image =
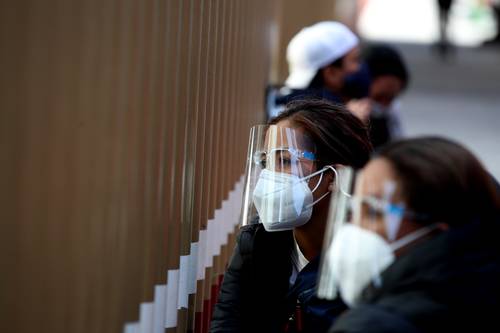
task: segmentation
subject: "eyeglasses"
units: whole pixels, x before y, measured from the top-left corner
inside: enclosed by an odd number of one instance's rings
[[[256,165],[262,168],[272,165],[282,167],[290,167],[301,160],[316,161],[315,154],[309,151],[304,151],[292,148],[276,148],[266,151],[258,151],[254,153],[253,160]]]
[[[418,213],[408,209],[402,204],[398,204],[390,202],[386,200],[381,199],[374,196],[361,196],[355,195],[349,198],[350,202],[349,206],[351,212],[357,209],[362,212],[364,211],[369,216],[376,217],[386,215],[395,215],[403,217],[411,220],[418,221],[425,221],[430,219],[429,215],[422,213]]]

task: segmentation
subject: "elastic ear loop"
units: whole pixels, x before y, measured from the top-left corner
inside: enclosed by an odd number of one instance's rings
[[[321,183],[323,176],[324,171],[327,169],[326,167],[306,177],[308,179],[314,177],[315,175],[320,173],[320,178],[318,182],[314,188],[311,192],[312,193],[317,190],[317,189]],[[330,193],[328,192],[327,192],[315,201],[311,203],[308,207],[311,207],[321,200],[327,195]]]
[[[438,228],[439,224],[435,223],[417,230],[412,232],[401,238],[389,244],[391,248],[392,251],[395,251],[405,246],[422,237]]]
[[[318,174],[320,174],[320,178],[318,182],[314,188],[311,192],[314,192],[319,186],[322,180],[323,174],[324,170],[325,172],[326,167],[313,173],[309,175],[299,179],[298,182],[304,181],[308,181],[311,178],[317,175]]]
[[[301,182],[309,179],[317,175],[317,174],[321,174],[318,182],[314,188],[311,192],[313,193],[319,186],[321,183],[323,175],[323,172],[329,167],[333,168],[330,166],[326,167],[324,167],[324,168],[313,173],[305,177],[303,177],[299,179],[294,183],[291,185],[294,185]],[[283,189],[284,188],[280,188],[271,192],[265,193],[268,195],[278,192],[282,191]],[[335,173],[337,172],[333,169]],[[318,200],[317,201],[313,203],[313,204],[317,202]]]
[[[340,191],[343,194],[348,197],[351,197],[352,195],[348,193],[343,189],[340,187],[339,176],[338,172],[333,166],[329,165],[327,167],[326,165],[324,169],[330,169],[334,172],[335,176],[335,180],[336,186]]]
[[[324,168],[318,172],[321,172],[320,177],[320,178],[317,183],[313,190],[310,192],[314,193],[317,189],[321,183],[323,177],[323,173],[326,168]]]
[[[318,188],[322,180],[324,170],[330,169],[334,172],[335,176],[336,187],[340,189],[341,193],[347,196],[347,197],[351,197],[351,195],[343,190],[344,189],[340,188],[339,177],[337,170],[332,166],[328,165],[319,171],[308,176],[308,178],[312,177],[316,174],[321,172],[321,174],[320,179],[315,187],[312,191],[313,192]],[[328,190],[327,192],[315,201],[314,202],[309,205],[312,206],[321,200],[325,197],[330,193]]]

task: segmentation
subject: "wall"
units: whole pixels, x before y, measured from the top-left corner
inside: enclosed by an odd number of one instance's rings
[[[234,233],[238,218],[249,126],[263,121],[264,89],[269,79],[270,45],[275,35],[279,2],[264,0],[87,0],[26,0],[0,4],[0,62],[3,66],[0,81],[0,147],[1,225],[0,319],[4,332],[162,332],[165,326],[170,331],[206,331],[211,306],[234,240]]]
[[[282,4],[278,11],[279,29],[278,38],[276,45],[278,48],[275,52],[271,81],[275,84],[283,84],[288,75],[288,65],[286,61],[286,49],[288,44],[292,37],[304,27],[308,26],[320,21],[335,19],[336,0],[281,0]],[[355,2],[353,0],[348,1]]]

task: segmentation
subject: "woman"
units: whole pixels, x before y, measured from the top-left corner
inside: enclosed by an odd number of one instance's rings
[[[211,323],[211,332],[259,332],[326,331],[337,314],[346,308],[341,301],[327,302],[318,300],[315,296],[315,286],[317,278],[318,258],[321,251],[329,204],[329,198],[336,171],[333,165],[340,164],[362,167],[368,159],[371,149],[367,130],[359,120],[341,106],[318,100],[309,100],[290,103],[284,112],[270,121],[265,130],[259,127],[252,129],[247,170],[246,192],[244,196],[245,211],[243,225],[234,252],[224,278]]]
[[[375,148],[379,147],[402,136],[402,128],[399,116],[400,111],[398,98],[407,89],[410,80],[410,76],[402,54],[395,48],[389,45],[381,44],[376,44],[366,47],[362,52],[362,64],[359,71],[349,76],[346,80],[344,87],[344,97],[361,100],[367,98],[370,102],[370,107],[367,113],[357,113],[355,109],[351,110],[361,119],[369,124],[371,140]]]
[[[496,320],[500,306],[500,248],[498,240],[500,229],[499,217],[500,203],[494,181],[476,158],[462,146],[442,138],[428,137],[397,142],[383,148],[357,176],[348,181],[345,172],[342,189],[354,188],[354,195],[345,201],[350,206],[337,205],[331,215],[333,239],[326,253],[318,290],[321,296],[332,297],[338,293],[351,308],[337,320],[330,332],[428,332],[489,331],[491,327],[498,327]]]

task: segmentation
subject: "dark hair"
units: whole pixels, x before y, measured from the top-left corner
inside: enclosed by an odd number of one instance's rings
[[[318,70],[313,78],[307,88],[310,89],[320,89],[324,88],[324,81],[322,72],[324,68],[331,67],[335,67],[340,68],[342,67],[345,56],[342,56],[331,63],[323,67]]]
[[[468,223],[475,219],[483,220],[494,219],[498,217],[500,206],[500,199],[497,192],[494,180],[472,153],[459,144],[443,138],[435,137],[423,137],[395,142],[384,147],[378,152],[377,156],[388,160],[394,168],[402,185],[403,197],[410,209],[425,217],[420,223],[446,222],[452,226]]]
[[[296,127],[301,127],[314,142],[317,150],[318,168],[325,165],[338,164],[350,165],[356,168],[361,168],[368,161],[372,148],[368,132],[366,127],[358,118],[353,115],[342,105],[338,104],[334,104],[326,100],[316,99],[310,99],[308,100],[300,100],[294,101],[286,105],[285,111],[269,121],[269,124],[275,124],[283,120],[290,120]]]
[[[400,79],[403,84],[403,90],[407,87],[409,80],[409,74],[404,61],[400,53],[394,48],[388,45],[378,44],[369,47],[363,51],[362,60],[363,58],[369,69],[372,79],[385,75],[391,75]]]

